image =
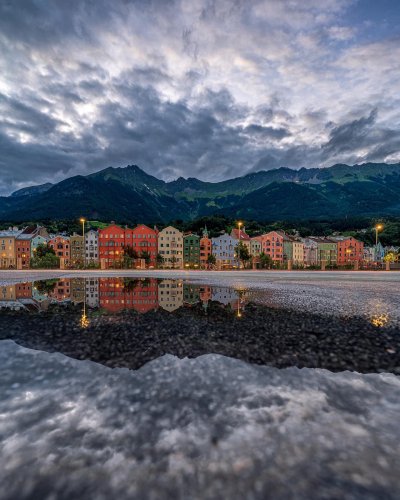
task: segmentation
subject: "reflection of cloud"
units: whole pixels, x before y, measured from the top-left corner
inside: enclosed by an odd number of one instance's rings
[[[242,498],[248,494],[270,491],[278,492],[274,498],[291,498],[293,484],[298,498],[332,498],[334,485],[345,484],[348,491],[361,492],[363,496],[378,490],[381,497],[396,498],[400,493],[396,467],[400,434],[397,416],[400,410],[400,378],[384,374],[364,376],[354,373],[333,374],[325,370],[297,369],[278,370],[270,367],[255,367],[239,361],[215,355],[183,360],[165,356],[135,372],[107,368],[88,362],[75,361],[60,355],[27,350],[7,341],[1,343],[0,413],[3,448],[0,460],[0,478],[5,498],[33,498],[40,487],[41,496],[50,491],[76,498],[84,490],[89,497],[138,498],[159,496],[167,491],[178,499],[187,490],[195,498],[213,497]],[[287,482],[287,470],[290,465],[291,481]]]

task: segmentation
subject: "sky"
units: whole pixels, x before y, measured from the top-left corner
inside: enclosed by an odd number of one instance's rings
[[[180,176],[215,181],[273,168],[327,167],[336,163],[400,162],[400,0],[201,0],[7,0],[0,0],[0,196],[25,186],[58,181],[74,175],[91,173],[110,166],[118,167],[135,164],[149,173],[165,180],[171,180]]]

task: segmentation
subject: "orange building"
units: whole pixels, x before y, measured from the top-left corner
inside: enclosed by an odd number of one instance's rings
[[[337,244],[337,265],[344,265],[362,261],[364,257],[364,243],[358,240],[353,237],[331,237],[330,239],[335,241]]]
[[[113,267],[117,267],[121,264],[124,252],[124,246],[126,245],[125,230],[119,226],[112,223],[111,225],[98,231],[99,237],[98,241],[99,257],[100,261],[104,260],[106,268]]]
[[[261,250],[264,254],[269,255],[274,262],[283,262],[283,250],[284,234],[276,231],[272,231],[263,235],[253,238],[257,240],[261,243]]]
[[[202,238],[200,240],[200,267],[203,268],[207,268],[208,266],[208,258],[212,253],[212,242],[208,234],[207,228],[205,227]]]
[[[64,258],[66,266],[70,263],[70,255],[71,257],[70,248],[70,241],[68,237],[58,235],[53,238],[49,240],[49,245],[55,252],[56,256],[60,258]]]
[[[144,313],[158,308],[158,285],[156,279],[136,279],[126,281],[122,278],[101,278],[99,281],[99,306],[110,312],[119,312],[125,309],[132,309],[140,313]]]

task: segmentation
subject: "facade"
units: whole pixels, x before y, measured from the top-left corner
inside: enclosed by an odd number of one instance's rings
[[[203,232],[202,238],[200,240],[200,267],[205,269],[209,267],[208,259],[209,257],[212,253],[212,242],[208,234],[207,228],[205,228]]]
[[[384,248],[380,242],[378,240],[378,244],[373,246],[374,258],[373,262],[383,262],[384,260],[385,253]]]
[[[303,242],[299,239],[293,236],[283,233],[283,242],[284,260],[287,261],[291,260],[294,265],[304,265],[304,246]]]
[[[85,285],[86,303],[90,308],[97,308],[99,305],[99,278],[87,278],[85,281]]]
[[[356,262],[362,262],[364,257],[364,243],[358,240],[353,237],[331,237],[332,240],[337,242],[337,265],[343,265],[350,264]]]
[[[200,263],[200,237],[195,234],[188,234],[183,236],[183,262],[185,267],[199,267]]]
[[[238,258],[237,258],[235,249],[239,242],[238,240],[229,235],[230,234],[225,233],[218,237],[212,238],[212,253],[215,255],[218,268],[219,267],[227,267],[225,268],[239,267],[240,263]]]
[[[304,262],[305,266],[317,266],[319,262],[318,259],[318,246],[317,242],[313,239],[309,238],[304,238],[302,239],[304,251]]]
[[[9,228],[9,230],[4,231],[0,231],[0,269],[9,269],[16,268],[17,261],[16,260],[16,252],[15,250],[16,246],[15,241],[20,232],[17,228]]]
[[[134,279],[126,281],[122,278],[101,278],[99,281],[99,306],[110,312],[118,312],[127,309],[135,310],[140,313],[144,313],[158,308],[158,287],[157,280],[153,279]]]
[[[173,280],[162,280],[158,285],[158,302],[160,307],[169,312],[179,309],[183,304],[183,289],[182,282]]]
[[[70,248],[70,241],[69,237],[62,236],[58,235],[50,239],[48,243],[50,247],[54,250],[57,257],[63,258],[66,265],[70,264],[71,257]]]
[[[70,237],[71,264],[75,266],[80,265],[84,265],[85,257],[85,251],[84,240],[83,236],[75,233]]]
[[[21,234],[16,237],[15,242],[15,248],[17,267],[19,262],[24,270],[30,268],[31,251],[31,247],[32,237],[28,235]]]
[[[158,233],[158,253],[163,257],[163,266],[171,268],[183,268],[183,234],[177,229],[171,226],[169,226]]]
[[[71,280],[71,286],[70,295],[72,302],[76,304],[81,303],[85,301],[85,279],[83,278],[75,278]]]
[[[282,263],[284,259],[283,244],[284,238],[283,233],[275,231],[270,232],[265,234],[254,238],[261,242],[261,252],[267,255],[271,258],[273,262]]]
[[[98,248],[99,244],[99,240],[97,231],[91,229],[85,233],[85,264],[97,264],[99,261],[99,250]]]
[[[259,256],[261,253],[261,242],[256,238],[251,238],[250,243],[250,255],[253,257],[259,257]]]
[[[69,301],[71,296],[71,279],[60,279],[56,284],[53,290],[49,294],[49,298],[50,298],[54,301],[62,303],[62,302]]]
[[[126,245],[125,234],[125,230],[119,226],[112,224],[104,229],[100,229],[98,235],[98,246],[99,260],[105,262],[105,268],[120,267],[123,259],[124,247]]]
[[[126,236],[126,245],[132,247],[136,251],[139,258],[142,258],[142,253],[145,252],[149,254],[150,260],[148,265],[154,267],[156,264],[157,255],[158,251],[158,243],[157,238],[158,232],[156,229],[152,229],[142,223],[132,230],[125,230]]]
[[[238,240],[248,248],[249,254],[251,254],[251,240],[250,236],[246,233],[245,228],[244,226],[243,229],[235,229],[237,228],[232,229],[231,234],[230,234],[233,238]]]
[[[328,265],[337,265],[337,244],[334,240],[327,238],[312,238],[317,244],[317,265],[321,265],[323,261]]]
[[[41,235],[37,235],[33,237],[31,241],[31,257],[32,259],[35,255],[36,250],[39,245],[47,245],[48,243],[48,238]]]
[[[184,283],[183,288],[183,303],[191,306],[196,304],[201,301],[200,300],[200,289],[198,286]]]

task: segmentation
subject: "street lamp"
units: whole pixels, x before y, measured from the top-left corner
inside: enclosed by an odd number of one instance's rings
[[[378,243],[378,231],[382,230],[383,229],[383,225],[382,224],[378,224],[375,226],[376,238],[376,247]]]
[[[80,218],[80,222],[82,223],[82,228],[83,246],[83,264],[85,265],[86,250],[85,239],[85,218]]]

